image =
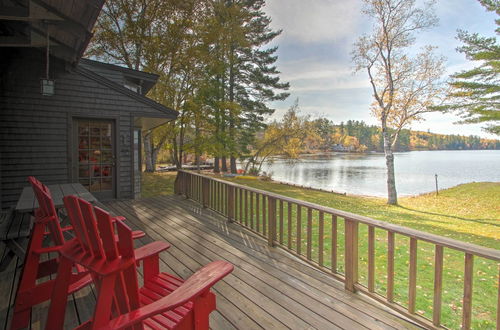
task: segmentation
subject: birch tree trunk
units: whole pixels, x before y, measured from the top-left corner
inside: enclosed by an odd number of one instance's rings
[[[392,145],[391,140],[387,128],[383,128],[384,152],[386,160],[387,176],[387,181],[388,201],[387,203],[391,205],[397,205],[397,194],[395,182],[394,159],[394,157],[392,149]]]

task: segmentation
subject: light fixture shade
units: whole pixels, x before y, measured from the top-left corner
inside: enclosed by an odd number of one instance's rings
[[[45,79],[41,79],[41,92],[43,96],[53,96],[55,93],[55,81],[53,80]]]

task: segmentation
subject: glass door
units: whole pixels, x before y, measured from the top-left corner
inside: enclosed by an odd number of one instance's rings
[[[76,119],[77,133],[77,180],[88,190],[99,199],[110,199],[115,197],[115,169],[116,171],[114,152],[114,133],[113,122],[108,120]]]

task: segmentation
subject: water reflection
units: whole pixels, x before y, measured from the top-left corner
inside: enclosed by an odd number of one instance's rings
[[[280,159],[276,159],[273,163],[264,165],[263,170],[272,174],[273,179],[284,182],[347,193],[380,196],[386,196],[386,178],[385,159],[382,154],[356,154],[335,153],[331,154],[308,156],[294,162]],[[500,181],[500,151],[426,151],[399,153],[395,155],[396,182],[399,195],[412,195],[435,190],[434,174],[438,174],[439,188],[445,188],[473,181]]]

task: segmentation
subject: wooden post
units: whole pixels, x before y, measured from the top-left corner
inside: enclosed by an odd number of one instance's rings
[[[436,327],[440,326],[441,315],[442,293],[442,286],[443,264],[443,257],[444,253],[443,250],[443,246],[437,245],[435,247],[434,277],[434,289],[433,312],[433,323]]]
[[[355,285],[358,281],[358,222],[345,218],[345,289],[351,292],[355,292]]]
[[[178,171],[174,182],[174,194],[180,195],[181,194],[180,187],[180,178],[182,174],[182,173]]]
[[[234,207],[235,195],[235,189],[234,187],[230,185],[226,185],[226,192],[227,194],[226,199],[227,203],[226,207],[228,220],[230,222],[234,222],[235,211]]]
[[[436,191],[436,195],[438,195],[438,176],[439,175],[435,174],[435,181]]]
[[[409,299],[408,307],[408,311],[411,315],[415,313],[416,295],[417,271],[417,239],[412,237],[410,239],[410,253],[409,276],[409,291],[408,295]]]
[[[204,208],[207,208],[209,204],[209,186],[210,184],[209,179],[205,178],[202,178],[201,184],[202,192],[202,204]]]
[[[187,200],[189,198],[190,192],[189,190],[190,186],[190,180],[191,178],[190,174],[186,173],[184,173],[183,188],[184,194]]]
[[[464,287],[463,306],[462,329],[471,329],[472,309],[472,304],[473,282],[473,269],[474,255],[467,253],[465,255],[464,280]]]
[[[268,246],[272,247],[274,246],[274,242],[276,239],[276,199],[273,197],[268,196],[268,232]]]
[[[395,235],[393,231],[388,231],[388,241],[387,264],[387,300],[392,303],[394,299],[394,264],[395,242]]]
[[[369,226],[368,229],[368,288],[369,292],[374,292],[375,290],[375,229],[373,226]]]

